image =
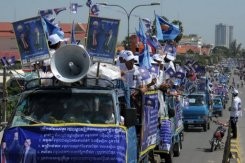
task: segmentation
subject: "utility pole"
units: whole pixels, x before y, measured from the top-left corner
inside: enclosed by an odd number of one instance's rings
[[[6,65],[4,65],[3,68],[3,91],[2,106],[2,115],[1,119],[2,117],[1,121],[3,122],[6,122],[7,120],[7,96],[8,96],[6,83],[7,69]]]

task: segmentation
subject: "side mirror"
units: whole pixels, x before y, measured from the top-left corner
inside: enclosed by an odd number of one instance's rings
[[[8,123],[9,122],[1,122],[0,125],[1,129],[0,130],[1,132],[5,127],[6,129],[6,127]]]
[[[124,109],[124,122],[125,126],[129,128],[129,127],[134,126],[137,124],[137,116],[136,114],[137,112],[135,108],[132,108],[128,109]]]

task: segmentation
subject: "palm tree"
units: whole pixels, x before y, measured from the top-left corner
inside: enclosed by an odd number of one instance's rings
[[[236,57],[240,55],[241,53],[241,48],[242,44],[240,42],[237,46],[237,43],[235,39],[234,41],[232,41],[230,45],[230,50],[229,48],[230,52],[231,55]]]

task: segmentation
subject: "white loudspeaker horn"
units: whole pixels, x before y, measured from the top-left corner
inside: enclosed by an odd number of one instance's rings
[[[82,46],[76,45],[68,45],[61,47],[55,51],[51,59],[51,70],[55,77],[59,80],[66,83],[72,83],[81,80],[87,73],[89,69],[90,65],[90,58],[88,53]]]

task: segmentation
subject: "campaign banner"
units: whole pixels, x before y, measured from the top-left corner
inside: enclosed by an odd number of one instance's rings
[[[180,100],[179,102],[178,100],[175,104],[175,126],[176,130],[181,129],[183,127],[182,114],[182,108]]]
[[[12,23],[16,38],[22,64],[24,65],[49,58],[50,57],[49,53],[49,49],[46,36],[43,27],[42,23],[42,19],[40,16],[36,17],[14,22]]]
[[[147,91],[143,96],[143,109],[142,120],[143,122],[142,129],[141,133],[143,133],[142,137],[141,146],[141,150],[140,155],[142,155],[146,153],[149,150],[155,147],[156,143],[157,135],[158,117],[158,110],[159,106],[158,101],[158,95],[157,91]]]
[[[119,27],[120,20],[114,19],[105,18],[90,16],[89,19],[88,29],[86,45],[87,50],[92,59],[92,61],[105,62],[110,63],[114,63],[115,56],[116,50],[117,39],[118,35]]]
[[[6,162],[18,163],[21,162],[34,162],[45,163],[64,162],[68,163],[73,162],[73,163],[90,162],[100,163],[101,162],[109,162],[125,163],[127,157],[126,153],[127,147],[126,132],[124,128],[117,126],[108,126],[104,127],[96,126],[30,126],[23,127],[16,127],[5,130],[3,137],[1,149],[5,156]]]
[[[172,139],[171,124],[172,122],[168,119],[163,119],[161,120],[160,135],[159,133],[160,137],[159,150],[165,151],[169,152],[171,147]]]

